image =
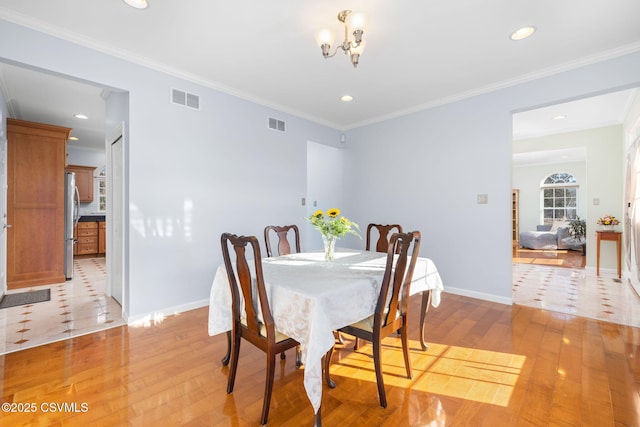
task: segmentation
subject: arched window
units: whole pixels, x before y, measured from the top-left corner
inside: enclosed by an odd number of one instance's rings
[[[543,223],[550,224],[556,221],[568,221],[577,218],[577,195],[578,185],[574,176],[568,173],[553,173],[544,180],[541,186],[541,200]]]

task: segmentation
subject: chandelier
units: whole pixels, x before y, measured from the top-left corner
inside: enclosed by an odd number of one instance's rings
[[[354,12],[350,10],[343,10],[337,16],[338,20],[344,24],[344,39],[340,45],[336,46],[333,54],[330,51],[335,39],[333,32],[327,29],[320,30],[316,36],[316,40],[322,51],[324,58],[334,57],[340,48],[350,59],[354,67],[357,67],[360,56],[366,44],[362,38],[364,29],[365,19],[364,13]],[[349,40],[349,31],[352,30],[353,40]]]

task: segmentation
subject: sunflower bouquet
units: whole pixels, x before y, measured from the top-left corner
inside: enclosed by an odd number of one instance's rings
[[[345,217],[340,215],[341,211],[337,208],[327,209],[326,213],[319,209],[306,219],[321,233],[325,249],[325,260],[329,261],[333,261],[334,257],[334,251],[335,241],[349,233],[354,234],[360,237],[358,232],[359,228],[358,224],[349,220]]]
[[[353,234],[358,235],[359,225],[340,215],[341,211],[337,208],[327,209],[326,213],[321,210],[318,210],[311,215],[308,220],[322,235],[327,237],[332,236],[336,238],[341,238],[350,233]]]

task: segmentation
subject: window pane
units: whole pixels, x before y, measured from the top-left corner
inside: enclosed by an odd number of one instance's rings
[[[575,188],[567,188],[565,189],[566,195],[566,197],[570,197],[574,198],[577,197],[577,189]]]
[[[544,189],[543,192],[543,197],[545,198],[549,198],[553,197],[553,190],[551,189]]]
[[[549,208],[554,206],[553,199],[544,199],[543,207],[545,208]]]
[[[553,210],[551,209],[544,209],[543,214],[545,222],[548,222],[552,220],[553,218]]]
[[[566,206],[569,207],[577,207],[576,203],[576,199],[574,198],[567,198],[565,201]]]
[[[563,209],[555,209],[554,212],[554,217],[556,220],[560,220],[564,218],[565,212]]]
[[[564,197],[564,188],[559,188],[554,190],[554,195],[556,198],[560,198]]]
[[[576,219],[577,217],[577,213],[575,209],[567,209],[567,219],[572,220]]]

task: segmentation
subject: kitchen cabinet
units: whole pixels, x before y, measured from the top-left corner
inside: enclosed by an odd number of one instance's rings
[[[75,255],[93,255],[98,253],[98,223],[92,221],[90,222],[79,222],[76,227],[76,244],[74,252]]]
[[[106,252],[106,222],[102,221],[98,223],[98,254],[103,256]]]
[[[78,189],[80,202],[93,202],[94,196],[93,185],[94,179],[93,175],[96,168],[89,166],[69,165],[66,167],[66,171],[75,173],[76,186]]]
[[[62,127],[7,118],[7,155],[6,159],[7,171],[7,212],[6,223],[12,226],[7,229],[6,255],[7,289],[15,289],[53,283],[65,282],[64,261],[64,174],[66,159],[66,145],[71,129]]]
[[[76,240],[76,244],[74,248],[74,255],[78,256],[87,257],[103,256],[106,252],[106,222],[102,221],[80,221],[76,226],[74,230],[74,237]]]

